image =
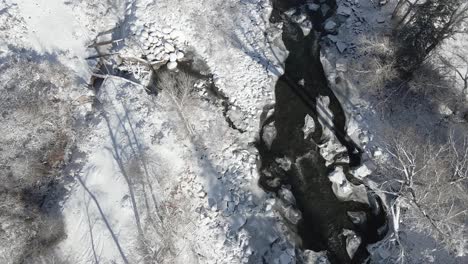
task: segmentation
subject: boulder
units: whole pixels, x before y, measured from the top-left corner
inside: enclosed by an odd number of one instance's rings
[[[152,61],[155,60],[155,55],[151,53],[147,55],[147,59],[148,61]]]
[[[363,225],[366,221],[367,220],[366,213],[364,212],[353,212],[349,211],[347,212],[348,216],[353,223],[353,224],[358,225]]]
[[[337,10],[337,14],[342,16],[349,17],[352,13],[352,9],[348,7],[340,5]]]
[[[173,52],[175,51],[175,47],[173,45],[169,43],[166,43],[165,42],[164,47],[167,52]]]
[[[347,49],[348,46],[349,45],[341,41],[337,41],[336,44],[336,46],[339,52],[342,53]]]
[[[329,260],[328,260],[326,251],[315,252],[311,250],[305,250],[303,254],[304,256],[304,263],[307,264],[330,264]]]
[[[337,28],[337,23],[332,20],[328,20],[325,22],[324,29],[328,32],[335,32]]]
[[[288,222],[289,222],[294,225],[297,225],[302,218],[302,215],[300,211],[295,209],[291,206],[284,208],[284,215]]]
[[[326,16],[330,9],[330,7],[326,4],[322,4],[321,7],[321,12],[323,16]]]
[[[264,126],[263,131],[262,138],[268,148],[270,149],[273,141],[276,137],[277,133],[274,122],[272,122]]]
[[[353,258],[362,241],[360,237],[353,231],[352,230],[344,229],[343,232],[343,234],[346,238],[346,250],[350,258]]]
[[[311,29],[312,31],[313,26],[312,22],[309,20],[304,20],[300,25],[301,28],[305,37],[306,36],[310,33]]]
[[[168,64],[167,62],[167,67],[169,70],[173,70],[177,68],[177,62],[169,62]]]
[[[172,31],[169,35],[170,38],[173,39],[177,39],[180,35],[181,34],[177,31]]]
[[[185,54],[181,51],[178,51],[176,52],[177,60],[180,60],[184,58]]]
[[[302,14],[294,15],[292,16],[291,19],[293,22],[298,23],[298,24],[304,22],[302,21],[306,20],[307,16],[305,14],[301,13]]]
[[[311,116],[307,115],[306,115],[304,119],[304,126],[302,129],[302,130],[304,133],[304,139],[306,138],[315,131],[315,124],[314,120]]]
[[[177,56],[176,53],[173,52],[169,54],[169,59],[171,62],[175,62],[177,60]]]
[[[357,178],[362,179],[370,175],[372,172],[367,166],[366,164],[362,164],[362,165],[352,171],[352,174]]]
[[[296,200],[294,196],[290,190],[284,187],[280,189],[278,193],[279,193],[280,198],[287,204],[290,205],[294,205],[296,204]]]
[[[296,262],[293,262],[293,258],[286,252],[285,252],[281,254],[279,258],[279,262],[277,263],[282,264],[292,264]]]
[[[308,9],[312,11],[317,11],[320,7],[320,5],[313,3],[308,3],[307,6]]]

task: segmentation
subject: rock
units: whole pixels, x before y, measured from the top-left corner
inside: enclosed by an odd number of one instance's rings
[[[307,20],[303,21],[300,25],[300,26],[303,32],[304,36],[307,36],[310,32],[312,30],[313,26],[312,22],[310,20]]]
[[[369,137],[366,133],[366,131],[362,131],[359,135],[358,137],[362,144],[367,144],[369,141]]]
[[[349,211],[347,212],[348,216],[353,223],[353,224],[357,225],[361,225],[365,224],[365,223],[367,219],[366,214],[365,212],[353,212]]]
[[[377,148],[373,153],[373,157],[376,158],[381,157],[383,154],[382,150],[379,148]]]
[[[352,193],[352,187],[350,183],[347,180],[342,168],[343,167],[337,166],[333,172],[329,174],[328,178],[329,178],[330,182],[332,182],[332,189],[335,195],[335,196],[341,200],[348,200],[348,199]]]
[[[291,206],[289,206],[287,207],[282,209],[284,213],[284,215],[287,221],[294,225],[297,225],[302,218],[302,215],[300,211],[295,209]]]
[[[454,113],[447,105],[443,104],[439,104],[438,109],[439,114],[440,114],[444,116],[450,116],[454,114]]]
[[[168,61],[170,57],[169,54],[165,53],[163,53],[162,56],[162,60],[167,61]]]
[[[165,50],[168,52],[174,52],[175,50],[174,46],[173,45],[169,43],[165,43],[164,46]]]
[[[156,54],[160,54],[164,49],[164,48],[160,46],[156,46],[158,47],[155,47],[153,51],[155,55]]]
[[[388,2],[388,0],[380,0],[379,2],[380,6],[381,4],[382,6],[387,4]]]
[[[305,14],[302,13],[298,15],[293,15],[291,18],[292,21],[299,24],[300,23],[302,22],[307,18]]]
[[[317,11],[320,7],[320,5],[313,3],[309,3],[308,5],[307,3],[307,8],[312,11]]]
[[[217,204],[215,199],[213,198],[208,198],[208,207],[210,208],[217,207]]]
[[[358,237],[354,231],[346,229],[344,229],[343,234],[346,238],[346,250],[348,254],[351,259],[355,256],[354,255],[359,247],[361,243],[361,239],[359,236]]]
[[[141,36],[145,39],[148,39],[149,35],[149,33],[148,32],[144,30],[144,31],[141,32]]]
[[[338,72],[347,72],[347,60],[345,59],[341,59],[341,58],[337,60],[336,63],[335,67]]]
[[[366,164],[363,164],[356,169],[352,171],[352,174],[357,178],[362,179],[370,175],[372,172],[367,166]]]
[[[184,58],[185,54],[183,52],[179,51],[176,52],[177,60],[180,60]]]
[[[328,175],[329,179],[332,184],[332,189],[335,195],[339,200],[344,201],[353,201],[362,203],[369,204],[368,194],[366,188],[363,184],[355,185],[349,182],[346,177],[341,166],[337,166],[333,172]]]
[[[297,10],[295,9],[297,8],[292,8],[290,9],[285,11],[284,13],[285,15],[290,17],[291,16],[295,14]]]
[[[304,256],[304,263],[307,264],[330,264],[329,260],[328,260],[326,251],[315,252],[311,250],[305,250],[303,254]]]
[[[147,50],[150,46],[151,47],[152,44],[150,40],[148,38],[143,44],[143,45]]]
[[[166,34],[170,34],[172,31],[172,29],[167,27],[162,29],[162,33]]]
[[[173,70],[177,68],[177,62],[170,62],[167,64],[167,68],[170,70]]]
[[[287,204],[290,205],[294,205],[296,204],[296,200],[294,196],[291,191],[291,190],[288,189],[283,187],[283,188],[280,189],[278,193],[279,193],[280,198]]]
[[[326,16],[328,12],[330,9],[330,7],[326,4],[322,4],[321,7],[321,12],[323,16]]]
[[[175,62],[177,60],[177,56],[176,53],[172,52],[174,53],[170,53],[169,55],[169,59],[171,62]]]
[[[159,52],[161,53],[158,53],[155,57],[156,60],[161,61],[163,60],[163,57],[165,53],[163,52]]]
[[[230,220],[231,220],[231,227],[233,231],[238,232],[246,223],[247,222],[247,218],[245,216],[239,215],[236,215],[232,216]]]
[[[152,61],[155,60],[155,55],[151,53],[147,55],[147,59],[148,61]]]
[[[292,264],[293,262],[293,260],[290,255],[286,252],[285,252],[281,254],[279,258],[279,262],[277,263],[282,264]]]
[[[180,35],[181,34],[177,31],[172,31],[169,35],[170,38],[173,39],[177,39]]]
[[[332,20],[328,20],[325,22],[324,29],[328,32],[335,32],[337,28],[337,23]]]
[[[304,133],[304,139],[308,137],[310,135],[315,131],[315,124],[314,120],[311,116],[307,115],[306,115],[304,119],[304,126],[302,129],[302,130]]]
[[[336,43],[338,41],[338,37],[334,35],[327,35],[327,38],[334,43]]]
[[[342,53],[347,49],[348,45],[345,43],[341,41],[337,41],[336,44],[336,46],[339,52]]]
[[[275,126],[275,122],[272,122],[264,126],[262,137],[263,140],[268,148],[270,149],[273,141],[276,137],[277,133]]]
[[[279,157],[275,159],[275,161],[279,166],[279,167],[285,171],[289,171],[291,168],[292,163],[290,159],[286,157],[279,158]]]
[[[378,17],[377,20],[378,23],[384,23],[385,22],[385,18],[383,17]]]
[[[347,17],[349,17],[352,13],[352,9],[348,7],[340,5],[337,10],[337,14],[340,15]]]

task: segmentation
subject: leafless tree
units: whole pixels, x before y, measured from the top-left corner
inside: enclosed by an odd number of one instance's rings
[[[463,85],[462,92],[464,95],[468,95],[468,59],[464,56],[458,53],[452,52],[452,54],[462,61],[463,65],[459,65],[455,64],[444,57],[439,55],[439,59],[445,67],[455,72],[456,75],[463,81]],[[460,69],[465,67],[465,70]]]
[[[399,2],[393,15],[395,19],[402,10],[406,10],[396,23],[395,31],[400,47],[397,56],[399,69],[406,74],[413,72],[441,42],[457,33],[461,33],[461,24],[468,18],[468,3],[463,0],[439,0],[413,1],[403,0]]]
[[[195,133],[190,123],[185,110],[189,101],[191,93],[193,90],[195,82],[195,78],[189,74],[182,71],[180,72],[176,72],[162,71],[158,76],[158,81],[157,85],[160,90],[167,93],[176,107],[180,116],[183,121],[188,132],[192,137]]]
[[[389,175],[381,186],[382,191],[387,193],[394,197],[389,206],[393,224],[394,237],[399,244],[400,222],[404,224],[434,237],[437,241],[441,241],[448,248],[455,251],[459,248],[467,231],[465,226],[468,211],[465,206],[468,201],[467,189],[468,185],[468,135],[458,140],[452,133],[444,144],[436,144],[429,141],[416,141],[417,134],[406,131],[398,136],[385,148],[389,158],[382,174]],[[403,257],[405,251],[402,247],[401,256]]]

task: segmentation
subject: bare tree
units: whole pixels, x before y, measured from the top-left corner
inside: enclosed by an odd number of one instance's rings
[[[186,128],[188,132],[191,137],[195,133],[189,121],[185,112],[185,109],[190,98],[191,93],[193,90],[195,82],[195,78],[189,74],[184,72],[177,72],[162,71],[158,76],[158,80],[157,85],[159,89],[166,92],[169,96],[176,107],[180,116],[183,121]]]
[[[398,10],[406,6],[406,11],[396,24],[396,34],[400,44],[400,48],[397,57],[399,69],[404,73],[409,74],[415,70],[439,44],[446,39],[461,31],[460,25],[468,18],[468,2],[461,0],[427,0],[423,2],[416,1],[412,3],[409,1],[399,4]],[[399,11],[396,11],[395,16]]]
[[[400,246],[400,222],[420,232],[426,233],[442,243],[450,250],[455,251],[462,247],[463,241],[467,231],[465,224],[467,220],[467,210],[465,205],[468,201],[468,196],[466,192],[468,181],[468,136],[456,140],[455,135],[450,135],[446,142],[440,145],[427,141],[417,141],[417,134],[407,131],[399,135],[385,148],[389,158],[381,175],[388,175],[386,180],[381,184],[381,191],[390,194],[393,198],[388,206],[393,224],[394,238]],[[399,257],[404,258],[405,249],[401,248]]]
[[[444,57],[439,55],[439,59],[445,67],[455,72],[456,75],[463,81],[463,85],[462,92],[464,95],[468,95],[468,59],[464,56],[458,53],[452,52],[452,54],[462,61],[463,65],[457,65],[453,63]],[[464,72],[463,70],[462,72],[461,68],[465,68]]]

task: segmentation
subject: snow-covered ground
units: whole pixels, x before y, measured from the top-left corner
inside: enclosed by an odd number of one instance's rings
[[[34,63],[48,62],[63,70],[73,82],[60,88],[59,98],[73,106],[74,145],[68,154],[71,158],[63,171],[67,191],[59,204],[65,226],[65,236],[52,248],[53,254],[42,256],[41,262],[52,264],[55,258],[74,263],[296,263],[303,253],[296,249],[297,239],[286,224],[281,206],[273,196],[259,188],[257,167],[258,153],[254,145],[260,124],[260,118],[265,106],[274,103],[274,84],[283,71],[282,64],[285,55],[279,42],[271,43],[271,35],[278,35],[278,29],[269,27],[268,19],[272,9],[268,0],[191,0],[181,1],[157,0],[79,1],[47,0],[0,0],[0,64],[5,58],[26,55]],[[192,94],[181,109],[166,91],[150,96],[142,86],[116,78],[107,78],[96,92],[88,87],[95,63],[85,58],[96,54],[88,46],[99,34],[108,30],[122,37],[125,49],[136,50],[145,45],[138,35],[148,23],[159,29],[169,28],[180,34],[175,44],[182,50],[189,50],[208,65],[216,87],[226,96],[230,106],[226,114],[238,129],[232,128],[223,115],[223,107],[209,98],[203,88]],[[366,165],[372,170],[382,140],[371,135],[382,132],[388,124],[381,120],[370,97],[353,82],[351,66],[358,59],[356,39],[363,34],[386,31],[390,24],[390,16],[395,0],[381,6],[373,0],[339,0],[338,16],[331,18],[338,25],[337,34],[323,38],[322,60],[329,80],[348,114],[348,132],[355,141],[362,144],[367,154]],[[430,256],[437,262],[453,260],[444,252],[428,252],[439,245],[425,240],[423,255],[416,245],[413,253],[418,262]],[[362,178],[371,172],[362,167],[356,174]],[[410,242],[417,244],[419,237],[415,234]],[[465,42],[447,43],[458,47]],[[15,259],[6,259],[4,263],[15,263]]]
[[[53,249],[55,257],[74,263],[139,263],[143,262],[184,263],[258,263],[264,258],[270,263],[289,263],[294,261],[296,253],[278,213],[273,210],[275,202],[257,186],[258,176],[256,169],[257,153],[253,145],[258,128],[260,114],[264,106],[273,100],[272,86],[281,68],[269,49],[269,44],[263,34],[270,9],[268,1],[156,1],[130,1],[77,3],[60,1],[6,1],[0,17],[7,26],[0,44],[3,56],[19,53],[20,47],[38,54],[37,60],[52,57],[55,63],[70,70],[71,78],[80,80],[80,87],[63,87],[68,99],[77,106],[73,115],[76,121],[74,127],[78,138],[68,166],[64,170],[64,177],[69,179],[66,197],[60,204],[64,220],[66,237]],[[91,75],[91,64],[84,59],[94,51],[86,48],[98,34],[114,27],[119,22],[124,34],[132,35],[130,29],[139,30],[146,22],[172,28],[181,33],[180,46],[189,47],[206,62],[214,76],[215,85],[227,96],[231,106],[227,114],[237,127],[247,132],[242,133],[230,127],[223,116],[223,108],[194,94],[183,110],[187,120],[182,120],[179,110],[164,92],[157,96],[148,95],[143,88],[117,79],[106,79],[97,93],[85,87]],[[193,134],[187,133],[185,121],[194,130]]]
[[[375,174],[377,168],[386,162],[387,157],[384,150],[394,138],[395,134],[414,129],[431,135],[442,136],[451,131],[458,136],[466,136],[467,126],[461,117],[467,108],[467,102],[462,93],[463,81],[456,72],[455,68],[462,74],[466,74],[466,64],[462,56],[456,54],[466,54],[468,50],[464,34],[456,34],[454,38],[448,38],[431,58],[437,67],[443,65],[439,58],[440,54],[447,60],[453,63],[454,67],[450,67],[450,76],[446,79],[457,80],[445,93],[458,96],[456,105],[448,103],[450,95],[440,100],[437,95],[428,96],[432,101],[423,102],[402,98],[393,98],[394,105],[390,113],[386,100],[392,101],[392,95],[384,98],[377,96],[376,87],[370,87],[362,81],[372,78],[360,78],[359,68],[362,60],[369,59],[361,52],[369,43],[362,40],[391,36],[392,22],[391,16],[397,1],[380,1],[386,3],[382,5],[377,1],[358,1],[338,0],[337,15],[329,20],[337,23],[335,34],[330,34],[322,39],[322,61],[330,83],[342,104],[346,109],[348,121],[347,127],[349,135],[362,146],[365,151],[363,166],[354,172],[359,178],[368,177],[368,184],[376,186],[383,180]],[[405,223],[401,223],[404,236],[403,242],[408,246],[409,252],[405,253],[406,260],[412,263],[463,263],[466,259],[466,240],[461,242],[462,246],[457,249],[457,256],[445,249],[440,242],[421,232],[414,231],[412,226],[405,227]],[[370,247],[373,254],[372,259],[376,264],[389,259],[395,259],[396,249],[380,243]],[[377,69],[372,69],[366,74],[371,75],[378,74]],[[433,91],[428,87],[424,87],[428,91]]]

